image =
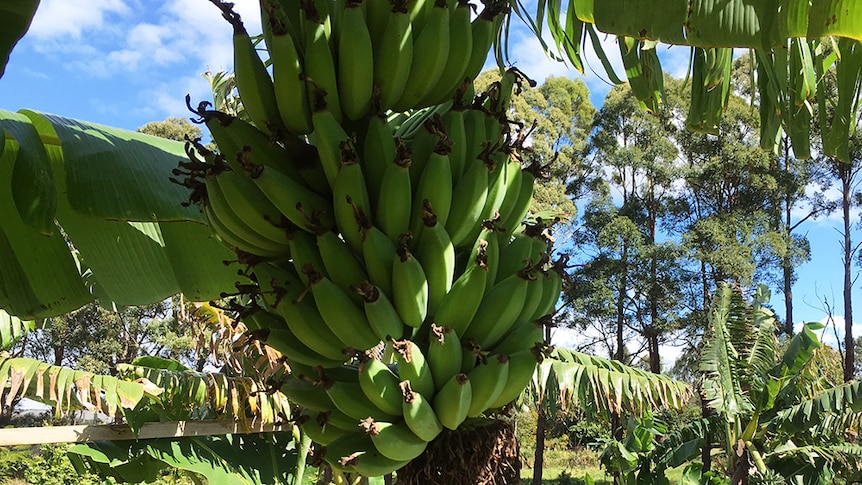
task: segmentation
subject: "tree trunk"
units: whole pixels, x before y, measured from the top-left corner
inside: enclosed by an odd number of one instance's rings
[[[852,313],[852,263],[853,249],[851,245],[851,220],[850,211],[852,203],[852,167],[848,164],[841,163],[839,167],[839,173],[842,183],[843,244],[843,261],[844,271],[843,288],[844,310],[844,345],[845,349],[844,368],[844,377],[845,383],[854,379],[855,356],[852,329],[853,318]]]
[[[793,301],[792,288],[794,272],[789,251],[791,244],[791,216],[792,204],[789,195],[785,200],[785,236],[787,240],[788,249],[785,253],[782,263],[783,277],[783,291],[785,302],[785,332],[788,337],[793,335],[794,331],[793,318]]]
[[[625,303],[627,288],[627,279],[628,247],[627,242],[623,242],[621,253],[621,266],[620,281],[618,291],[617,303],[616,342],[616,350],[614,359],[622,362],[625,358],[624,341],[625,307]]]
[[[543,460],[545,439],[546,417],[543,407],[540,402],[538,406],[538,412],[536,426],[536,440],[534,457],[532,485],[542,485]]]

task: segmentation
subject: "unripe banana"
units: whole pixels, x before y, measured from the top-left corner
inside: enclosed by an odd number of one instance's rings
[[[267,133],[277,132],[281,123],[271,78],[264,64],[258,56],[253,42],[241,21],[239,15],[231,11],[224,11],[223,16],[233,25],[234,78],[245,111],[258,128]]]
[[[325,19],[313,1],[305,0],[301,5],[304,10],[305,16],[304,26],[306,35],[305,42],[305,54],[303,58],[305,63],[305,76],[307,83],[308,95],[312,105],[312,111],[319,111],[325,106],[339,124],[343,118],[337,80],[336,65],[329,43]]]
[[[453,431],[466,419],[469,410],[472,397],[472,389],[470,379],[467,374],[459,373],[442,386],[433,399],[433,408],[436,415],[442,426]]]
[[[337,225],[344,239],[355,253],[361,254],[363,250],[362,237],[360,233],[360,222],[358,214],[370,215],[370,203],[364,175],[356,153],[352,143],[348,141],[342,144],[342,150],[341,167],[335,179],[335,183],[333,187],[333,206]]]
[[[222,239],[240,249],[259,256],[272,257],[289,257],[289,248],[260,234],[248,225],[241,216],[232,210],[220,186],[219,176],[208,176],[206,180],[207,193],[205,206],[208,214],[210,225]],[[252,251],[261,251],[260,255]]]
[[[322,230],[316,233],[318,246],[324,265],[326,275],[358,305],[362,305],[362,298],[353,292],[352,287],[362,281],[367,280],[368,276],[361,263],[349,247],[335,232]]]
[[[393,342],[398,368],[398,375],[402,381],[410,381],[413,389],[417,392],[429,397],[434,396],[436,389],[431,370],[426,358],[419,347],[412,340],[400,340]]]
[[[438,222],[436,214],[426,199],[423,214],[423,229],[420,236],[416,255],[425,270],[426,279],[428,284],[428,303],[427,312],[434,315],[440,303],[452,287],[455,268],[455,249],[442,223]]]
[[[381,187],[385,172],[396,158],[396,145],[392,130],[386,119],[383,115],[377,113],[370,116],[363,144],[363,154],[362,159],[369,193],[374,210],[377,211],[377,204],[381,196]],[[374,0],[383,2],[387,0]],[[373,0],[365,0],[369,2]]]
[[[475,315],[485,293],[488,279],[488,268],[486,262],[486,253],[487,241],[481,241],[475,248],[465,270],[453,284],[450,290],[443,298],[434,316],[435,322],[439,325],[452,328],[457,335],[465,331]]]
[[[306,230],[311,222],[310,216],[316,217],[316,223],[324,227],[331,228],[335,223],[331,204],[325,198],[309,189],[301,182],[269,167],[255,166],[248,163],[243,163],[246,172],[264,194],[278,209],[285,217],[297,226]]]
[[[492,348],[493,352],[512,355],[531,348],[544,342],[544,326],[541,320],[525,321],[518,321],[509,332],[505,335],[501,341]]]
[[[495,160],[490,163],[489,167],[494,167],[489,175],[489,188],[485,203],[480,216],[480,220],[500,219],[499,208],[505,198],[508,164],[499,162]],[[475,239],[481,230],[481,226],[477,226],[468,238]]]
[[[337,367],[343,364],[345,358],[342,356],[338,359],[329,359],[314,351],[300,341],[296,334],[292,332],[282,318],[276,315],[277,318],[282,321],[281,326],[277,328],[265,328],[254,332],[260,340],[286,357],[289,364],[293,362],[309,366],[319,366],[325,368]],[[269,312],[258,312],[260,314]]]
[[[320,412],[304,409],[301,413],[299,422],[303,433],[309,436],[313,442],[326,446],[330,444],[337,439],[350,433],[350,432],[335,426],[329,425],[329,413],[325,412]]]
[[[393,338],[400,338],[405,332],[404,326],[395,308],[385,293],[378,288],[367,281],[363,281],[355,290],[365,299],[364,305],[366,316],[372,328],[377,336],[383,340],[387,340]]]
[[[503,280],[488,291],[483,299],[475,316],[461,338],[474,338],[481,348],[489,349],[503,337],[514,324],[523,307],[526,296],[527,280],[532,276],[526,271],[521,271]]]
[[[429,286],[425,272],[421,264],[411,253],[408,247],[412,238],[411,234],[407,233],[400,236],[396,244],[397,257],[393,265],[392,285],[393,289],[393,303],[404,323],[410,327],[417,328],[421,326],[425,319],[428,309]]]
[[[505,196],[499,208],[499,211],[502,221],[512,216],[512,212],[516,209],[522,183],[523,171],[520,162],[512,156],[507,163],[508,165],[506,174],[507,178],[506,182]],[[514,232],[511,227],[501,226],[510,233]]]
[[[427,358],[435,384],[441,386],[453,377],[460,372],[462,361],[462,347],[457,334],[451,327],[442,327],[432,324],[429,339]]]
[[[428,12],[425,24],[415,37],[413,49],[414,53],[407,82],[401,96],[393,106],[396,111],[404,111],[421,107],[418,102],[432,89],[439,79],[445,67],[450,48],[449,22],[450,18],[448,6],[445,0],[435,0],[433,8]]]
[[[432,155],[439,148],[443,153],[448,152],[449,148],[448,134],[447,134],[441,116],[433,113],[415,129],[415,133],[410,141],[411,155],[411,181],[414,191],[418,191],[418,187],[423,176],[427,165]],[[422,200],[414,196],[414,209],[417,200]]]
[[[400,408],[397,415],[392,415],[380,409],[366,397],[359,383],[354,381],[325,380],[324,385],[327,394],[335,405],[337,409],[350,417],[361,421],[370,417],[377,420],[384,421],[397,420],[401,412]]]
[[[302,271],[309,275],[311,289],[318,309],[327,327],[344,343],[357,350],[365,350],[377,345],[380,340],[375,334],[370,325],[363,310],[358,307],[345,292],[329,279],[322,276],[311,268],[306,267]]]
[[[531,349],[519,351],[513,354],[509,355],[507,378],[502,390],[497,398],[487,407],[491,409],[501,408],[521,395],[532,379],[535,372],[536,366],[542,362],[541,345]]]
[[[515,188],[507,188],[507,198],[514,197],[514,200],[507,216],[502,219],[500,225],[507,230],[511,234],[516,232],[523,221],[531,205],[533,196],[534,188],[535,176],[531,167],[522,170],[519,185],[513,195],[509,193]]]
[[[325,268],[324,263],[319,250],[316,236],[308,232],[297,229],[288,233],[288,239],[291,251],[291,262],[297,274],[301,280],[304,286],[308,286],[308,276],[301,272],[304,266],[309,265],[315,268]],[[325,275],[329,276],[327,272]]]
[[[373,71],[370,67],[374,65],[372,41],[368,26],[366,22],[364,9],[359,7],[363,6],[364,0],[348,0],[339,20],[338,57],[338,86],[343,113],[349,120],[357,120],[365,116],[371,105],[373,78]]]
[[[407,10],[408,0],[396,0],[393,5],[385,28],[378,44],[374,46],[374,81],[380,92],[380,109],[385,111],[393,107],[396,102],[400,99],[405,88],[410,71],[413,58],[413,37],[411,20]]]
[[[324,458],[333,468],[357,473],[364,477],[377,477],[393,473],[408,463],[408,461],[397,461],[383,456],[375,447],[369,435],[365,433],[351,433],[351,434],[338,439],[325,448]]]
[[[325,389],[317,385],[306,379],[299,379],[294,373],[286,376],[281,384],[280,391],[285,394],[291,403],[316,411],[329,411],[335,409],[335,405],[327,393]]]
[[[466,128],[464,122],[464,111],[459,109],[451,109],[443,115],[443,122],[449,137],[450,146],[449,159],[451,167],[452,179],[453,188],[457,185],[466,168],[466,151],[467,147],[466,134]]]
[[[422,99],[418,105],[432,105],[440,103],[452,97],[457,89],[464,81],[464,74],[470,61],[473,45],[471,20],[471,6],[468,0],[458,0],[457,7],[451,8],[449,26],[450,36],[450,46],[446,64],[438,80],[429,92]]]
[[[411,157],[409,148],[405,144],[400,143],[393,163],[389,164],[384,172],[380,187],[379,196],[376,206],[376,223],[380,228],[392,241],[396,241],[399,235],[408,232],[410,225],[410,218],[412,207],[412,188],[410,174]]]
[[[473,21],[471,25],[472,29],[472,39],[473,43],[471,51],[471,56],[463,75],[464,78],[475,79],[482,70],[484,66],[487,56],[497,32],[502,24],[503,15],[495,15],[497,13],[486,7],[486,9],[477,17]]]
[[[306,291],[306,284],[297,273],[286,268],[264,263],[255,265],[253,273],[261,289],[264,300],[274,311],[283,317],[287,325],[299,341],[316,352],[332,360],[346,361],[347,357],[343,351],[347,345],[338,338],[326,325],[318,311],[312,295]]]
[[[500,395],[505,387],[508,377],[509,357],[504,354],[498,354],[488,358],[486,363],[478,364],[469,374],[472,394],[471,403],[467,415],[469,417],[477,417],[491,405]]]
[[[288,242],[287,220],[251,180],[242,175],[226,169],[215,177],[223,195],[233,212],[244,215],[243,221],[256,233],[278,244]]]
[[[381,41],[392,7],[392,3],[388,0],[366,0],[366,20],[374,49],[376,51]]]
[[[474,228],[481,224],[481,218],[488,192],[489,170],[485,163],[479,159],[473,159],[470,163],[466,172],[460,179],[453,191],[451,208],[449,218],[446,223],[446,227],[455,246],[459,248],[475,242],[468,237],[474,232]]]
[[[565,269],[567,258],[563,258],[555,263],[550,270],[544,273],[544,277],[539,277],[543,284],[542,294],[542,298],[531,318],[535,320],[550,314],[554,314],[554,309],[560,297],[563,287],[563,276]]]
[[[485,120],[486,114],[479,109],[471,108],[463,111],[465,131],[465,164],[469,167],[475,159],[480,158],[480,155],[486,152],[490,143],[487,136]],[[483,161],[488,162],[483,157]]]
[[[336,177],[341,168],[342,154],[342,147],[350,138],[332,111],[328,109],[329,105],[322,101],[322,91],[314,90],[312,96],[312,123],[314,130],[314,142],[319,154],[320,161],[326,176],[327,181],[330,187],[334,187]]]
[[[393,241],[389,238],[378,228],[363,222],[361,231],[363,247],[363,257],[370,281],[380,289],[385,295],[392,295],[392,281],[393,267],[396,256],[396,247]]]
[[[270,44],[270,52],[272,61],[273,83],[276,104],[283,124],[289,132],[299,135],[309,134],[312,130],[311,119],[311,112],[306,84],[304,80],[303,66],[294,37],[288,33],[286,26],[276,18],[270,17],[273,23],[271,27],[273,35]]]
[[[372,358],[368,358],[359,365],[358,380],[363,393],[376,407],[389,414],[398,416],[402,414],[402,407],[403,397],[398,376],[394,374],[388,366],[379,360]]]
[[[402,409],[405,423],[410,430],[420,438],[425,441],[431,441],[439,435],[443,428],[434,411],[429,401],[421,394],[413,391],[409,381],[402,381],[400,384],[403,396],[403,405]]]
[[[476,239],[472,250],[473,254],[477,252],[477,246],[484,241],[485,245],[485,262],[488,272],[486,289],[486,293],[493,287],[495,282],[500,260],[501,240],[506,237],[496,225],[496,220],[487,220],[481,224],[482,229]]]
[[[501,246],[500,255],[500,261],[496,279],[497,283],[521,270],[532,267],[540,262],[543,249],[542,241],[538,238],[541,236],[541,228],[535,225],[529,227],[524,231],[515,234],[513,238],[508,244]]]
[[[385,457],[398,461],[408,461],[420,456],[427,446],[428,442],[423,440],[413,433],[407,425],[402,422],[397,423],[371,420],[364,420],[362,426],[371,438],[376,449]]]
[[[453,194],[452,179],[446,145],[437,148],[445,151],[436,151],[431,154],[422,174],[413,199],[414,206],[411,216],[411,231],[421,239],[421,234],[424,224],[424,214],[427,209],[426,201],[430,204],[436,216],[436,220],[442,227],[446,224],[451,207]]]

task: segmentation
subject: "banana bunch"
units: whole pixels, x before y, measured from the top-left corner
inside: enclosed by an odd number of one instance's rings
[[[535,178],[542,175],[542,167],[523,165],[518,155],[524,139],[515,136],[508,115],[512,93],[528,79],[514,68],[478,95],[471,81],[482,67],[506,4],[486,0],[483,12],[471,22],[469,2],[430,0],[303,0],[296,12],[280,8],[283,2],[261,1],[270,68],[264,66],[240,20],[227,3],[214,0],[234,27],[236,80],[247,114],[241,118],[211,110],[207,102],[190,109],[208,129],[219,150],[213,151],[194,139],[187,144],[188,159],[174,172],[191,192],[189,203],[199,203],[215,237],[234,250],[252,284],[237,284],[238,294],[245,295],[248,326],[255,336],[282,353],[293,371],[281,385],[283,392],[304,410],[299,422],[330,466],[370,477],[390,473],[422,454],[429,442],[468,419],[502,409],[522,392],[544,352],[544,324],[553,313],[562,287],[565,261],[551,261],[551,222],[529,213]]]

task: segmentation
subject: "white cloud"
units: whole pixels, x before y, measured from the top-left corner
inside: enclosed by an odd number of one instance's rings
[[[132,12],[130,7],[120,0],[42,0],[27,35],[44,39],[57,38],[69,36],[77,39],[88,33],[106,28],[106,19],[114,20],[111,16],[125,16]]]

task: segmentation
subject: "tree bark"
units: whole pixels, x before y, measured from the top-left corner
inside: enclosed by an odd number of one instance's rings
[[[536,446],[534,454],[533,475],[532,485],[542,485],[542,476],[546,421],[546,416],[541,402],[537,407],[536,440]]]
[[[628,247],[627,242],[623,242],[621,253],[621,265],[620,280],[617,299],[616,348],[614,359],[623,362],[625,358],[624,341],[625,313],[625,303],[627,288],[627,281]]]

